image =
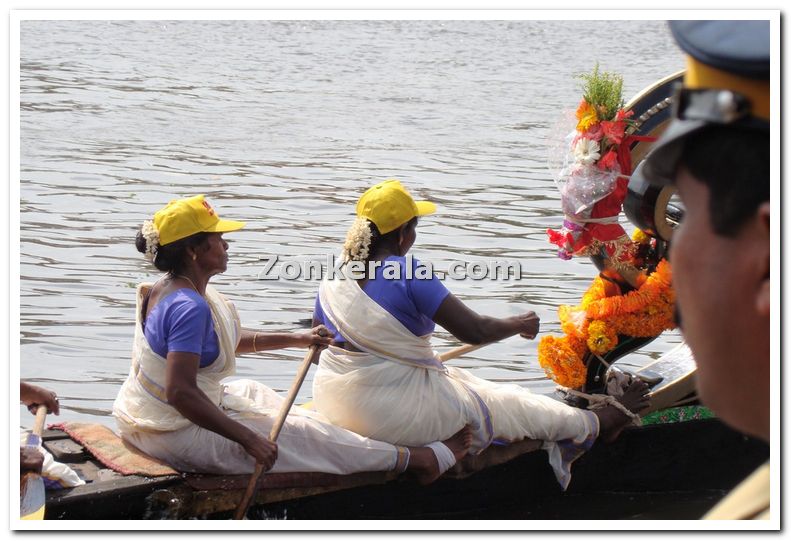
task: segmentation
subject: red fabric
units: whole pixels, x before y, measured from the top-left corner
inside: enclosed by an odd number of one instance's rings
[[[48,428],[62,430],[74,440],[82,445],[100,462],[107,467],[124,475],[142,475],[151,477],[158,476],[175,475],[179,473],[169,466],[154,458],[149,456],[122,439],[106,426],[98,424],[73,422],[64,422],[57,424],[53,424]]]
[[[573,251],[578,252],[596,240],[606,243],[617,239],[627,234],[622,226],[616,223],[607,224],[593,223],[587,223],[573,245]],[[622,205],[628,190],[628,179],[620,175],[616,181],[615,190],[605,198],[595,204],[591,212],[591,218],[600,218],[616,216],[621,212]]]
[[[616,180],[615,190],[606,197],[595,204],[591,210],[590,218],[602,218],[618,216],[622,209],[623,203],[628,192],[629,177],[632,173],[631,152],[630,146],[637,141],[648,142],[655,141],[656,137],[630,135],[624,136],[625,123],[619,121],[631,116],[632,112],[618,112],[617,122],[601,122],[600,128],[597,134],[602,135],[617,143],[617,151],[609,151],[598,163],[601,169],[612,169],[616,163],[620,166],[621,175]],[[567,244],[571,246],[571,253],[577,253],[583,250],[596,240],[605,244],[605,248],[610,256],[614,255],[616,248],[615,240],[629,236],[619,223],[586,223],[582,232],[568,233],[564,235],[551,229],[547,230],[550,242],[564,248]]]
[[[635,142],[651,142],[656,141],[657,137],[629,135],[625,138],[618,148],[618,159],[621,169],[622,174],[629,176],[632,172],[631,153],[631,145]]]

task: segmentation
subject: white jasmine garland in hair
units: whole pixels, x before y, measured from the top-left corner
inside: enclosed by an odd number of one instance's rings
[[[368,257],[372,234],[368,220],[361,217],[357,217],[349,229],[347,233],[342,254],[342,258],[343,262],[352,261],[365,261]]]
[[[146,242],[146,250],[144,257],[149,261],[153,262],[160,244],[159,233],[152,220],[146,220],[141,228],[141,232]]]

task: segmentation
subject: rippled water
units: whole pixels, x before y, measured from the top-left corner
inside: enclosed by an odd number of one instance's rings
[[[402,179],[415,195],[437,202],[438,213],[421,221],[414,253],[440,270],[456,259],[516,259],[522,264],[519,281],[447,281],[449,288],[479,312],[501,317],[532,308],[542,317],[542,332],[558,332],[557,304],[576,302],[596,272],[589,260],[560,261],[545,237],[545,228],[559,224],[559,197],[547,166],[547,152],[559,135],[558,122],[581,98],[575,74],[589,71],[598,60],[603,69],[624,74],[626,98],[658,79],[683,68],[683,61],[662,21],[27,21],[21,22],[21,307],[21,377],[56,390],[62,401],[62,419],[98,422],[113,426],[111,403],[128,371],[133,328],[135,283],[157,277],[133,245],[136,228],[170,199],[205,192],[221,216],[248,221],[246,229],[231,235],[229,271],[212,282],[235,300],[245,325],[273,331],[297,330],[311,314],[317,281],[259,281],[263,257],[278,255],[284,260],[337,253],[353,214],[354,202],[367,186],[391,176]],[[512,337],[454,362],[484,378],[519,382],[541,390],[551,388],[536,360],[536,343]],[[303,351],[292,349],[238,360],[239,376],[256,378],[279,390],[288,389]],[[654,342],[634,357],[636,363],[655,357],[680,340],[673,333]],[[442,347],[456,344],[441,328],[434,342]],[[297,400],[310,400],[310,375]]]

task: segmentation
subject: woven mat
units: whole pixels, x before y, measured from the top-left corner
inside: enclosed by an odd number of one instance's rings
[[[177,471],[160,461],[144,453],[130,444],[124,441],[106,426],[100,424],[71,422],[65,422],[49,426],[50,428],[63,430],[75,441],[79,443],[105,466],[124,475],[139,475],[153,477],[179,474]]]

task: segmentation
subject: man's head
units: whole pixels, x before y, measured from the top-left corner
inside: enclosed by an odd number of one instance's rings
[[[675,38],[689,58],[684,87],[674,96],[674,120],[645,162],[643,172],[653,183],[675,183],[685,209],[684,219],[672,237],[670,257],[683,334],[698,361],[698,386],[702,401],[738,430],[769,440],[769,263],[770,259],[769,212],[769,22],[751,21],[678,21],[670,24]]]

